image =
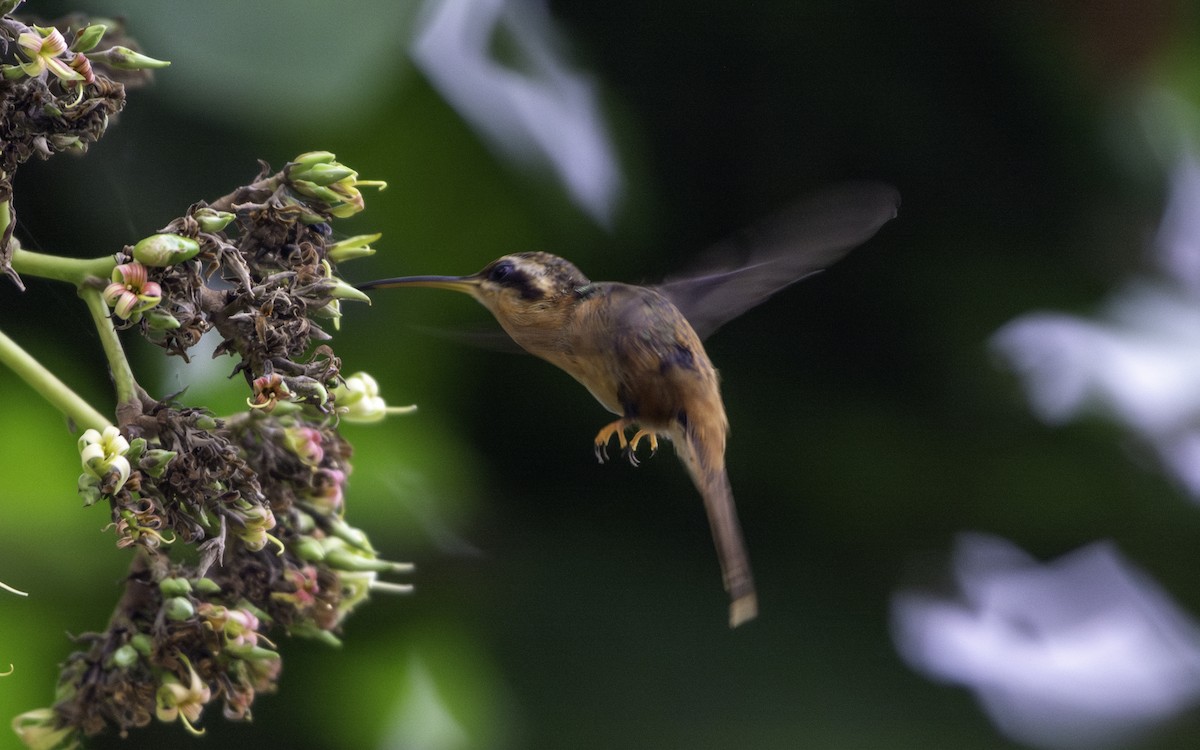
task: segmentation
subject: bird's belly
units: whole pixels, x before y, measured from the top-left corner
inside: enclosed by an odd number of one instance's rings
[[[543,358],[569,374],[585,387],[598,402],[607,410],[615,414],[624,416],[624,410],[617,393],[617,379],[614,373],[597,358],[575,356],[562,354]]]

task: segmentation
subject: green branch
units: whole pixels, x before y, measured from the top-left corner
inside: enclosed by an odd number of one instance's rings
[[[81,428],[102,430],[111,424],[108,420],[4,333],[0,330],[0,362],[6,365],[44,398]]]
[[[121,405],[139,400],[136,382],[109,313],[109,308],[103,298],[101,289],[85,286],[79,289],[79,294],[87,305],[100,338],[109,366],[116,392],[119,413]]]
[[[75,286],[88,308],[101,340],[115,387],[119,414],[121,405],[137,403],[139,390],[109,313],[109,306],[104,302],[101,289],[116,267],[116,259],[112,256],[88,259],[68,258],[16,248],[12,257],[12,266],[20,274],[67,282]],[[28,373],[21,375],[37,390],[80,424],[90,427],[101,427],[111,424],[88,406],[88,412],[80,410],[82,400],[50,373],[35,362],[14,343],[6,338],[14,353],[16,364],[9,363],[14,370],[26,365]]]
[[[21,248],[16,248],[12,257],[12,266],[19,274],[46,278],[70,283],[77,287],[81,287],[87,278],[96,277],[108,280],[117,263],[112,256],[90,259],[68,258],[29,251]]]

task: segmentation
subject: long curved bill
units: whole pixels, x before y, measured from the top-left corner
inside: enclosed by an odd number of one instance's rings
[[[411,276],[377,280],[360,284],[356,287],[361,290],[366,290],[378,288],[390,288],[406,286],[438,288],[452,290],[474,295],[480,283],[480,278],[473,276],[458,277],[454,276]]]

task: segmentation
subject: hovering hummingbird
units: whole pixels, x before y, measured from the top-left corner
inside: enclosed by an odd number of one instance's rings
[[[653,286],[590,281],[573,263],[544,251],[507,254],[468,276],[417,276],[376,280],[359,285],[360,290],[408,286],[444,288],[469,294],[489,310],[509,336],[525,350],[561,368],[586,387],[603,406],[620,418],[601,428],[593,445],[601,463],[613,436],[633,464],[642,439],[656,452],[659,436],[669,439],[704,500],[730,602],[730,624],[733,628],[757,616],[756,590],[723,458],[729,429],[716,372],[701,342],[724,323],[795,282],[827,266],[875,234],[897,212],[900,197],[894,188],[880,183],[858,182],[837,185],[805,200],[748,232],[744,238],[713,247],[700,271]],[[631,439],[624,433],[636,427]]]

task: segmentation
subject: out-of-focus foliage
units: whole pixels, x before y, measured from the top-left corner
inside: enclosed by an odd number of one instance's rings
[[[348,621],[342,650],[287,640],[279,694],[259,700],[251,726],[206,720],[208,743],[231,747],[888,747],[1012,748],[963,688],[932,683],[902,662],[889,633],[889,600],[899,588],[926,583],[961,530],[1002,536],[1043,561],[1107,538],[1187,613],[1200,615],[1195,575],[1200,511],[1161,470],[1153,452],[1097,417],[1050,428],[1031,414],[1016,377],[999,365],[987,342],[1000,326],[1035,308],[1090,315],[1127,275],[1143,268],[1168,181],[1160,134],[1136,103],[1161,86],[1199,102],[1200,28],[1190,4],[878,2],[667,2],[549,3],[555,55],[593,82],[620,160],[625,190],[607,230],[565,196],[551,168],[522,173],[461,120],[407,55],[422,16],[419,3],[209,2],[186,4],[93,0],[86,11],[122,15],[143,46],[174,63],[140,91],[88,157],[22,167],[19,235],[28,247],[99,255],[151,234],[197,199],[215,197],[257,173],[256,157],[278,166],[296,153],[321,147],[390,184],[344,232],[382,231],[378,255],[354,264],[362,279],[413,273],[470,273],[506,251],[544,249],[569,257],[594,279],[657,280],[723,238],[815,187],[852,176],[888,180],[904,196],[900,217],[849,258],[724,327],[710,342],[732,424],[728,465],[760,587],[760,620],[730,633],[702,506],[669,451],[639,467],[595,464],[589,440],[608,415],[570,378],[538,361],[474,348],[420,329],[490,326],[486,313],[458,295],[377,291],[372,308],[346,309],[336,344],[348,371],[369,370],[395,402],[421,405],[413,417],[342,429],[356,450],[346,503],[385,557],[417,561],[415,597],[378,600]],[[10,374],[0,371],[0,427],[8,463],[0,496],[0,579],[31,596],[0,595],[0,666],[17,670],[0,681],[0,717],[47,704],[71,633],[102,627],[126,560],[99,531],[107,519],[77,504],[75,437]],[[29,293],[0,292],[0,325],[105,412],[112,404],[100,352],[69,289],[27,279]],[[239,409],[240,394],[223,383],[233,361],[194,362],[217,375],[184,396],[219,411]],[[1185,713],[1146,746],[1193,748],[1196,716]],[[187,741],[174,726],[104,747],[156,747]],[[159,396],[195,378],[164,369]],[[521,41],[504,35],[489,42],[506,61]],[[43,1],[33,9],[50,17],[73,8]],[[133,348],[146,364],[160,353]]]

